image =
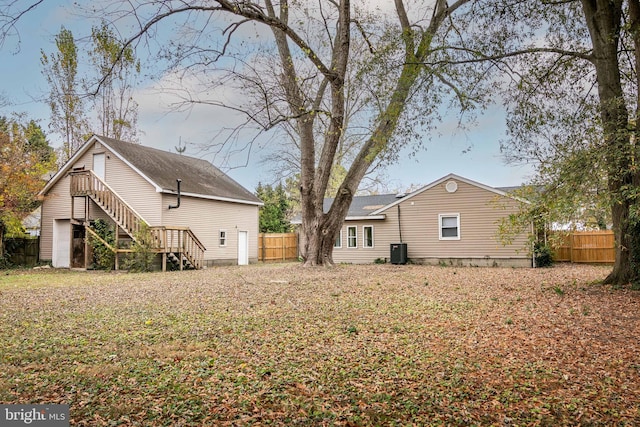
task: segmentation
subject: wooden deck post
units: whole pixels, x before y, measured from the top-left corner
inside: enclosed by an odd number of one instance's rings
[[[89,265],[89,259],[88,248],[89,246],[87,237],[87,232],[86,230],[89,225],[89,209],[90,203],[89,199],[86,195],[84,198],[84,224],[85,228],[84,235],[85,233],[84,242],[84,268],[87,269]]]
[[[85,222],[84,231],[85,236],[84,239],[84,263],[85,269],[87,269],[89,264],[89,251],[88,234],[87,230],[88,226],[88,222]]]
[[[183,265],[182,258],[183,250],[181,242],[182,232],[179,231],[178,234],[178,250],[179,266],[179,270],[182,271],[183,269]]]

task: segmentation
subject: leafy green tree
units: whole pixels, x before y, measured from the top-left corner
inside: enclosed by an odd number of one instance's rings
[[[290,206],[289,199],[281,183],[274,187],[271,185],[263,185],[259,183],[256,189],[256,196],[265,203],[260,209],[259,214],[259,230],[263,233],[285,233],[290,231],[291,227],[288,217],[290,213]]]
[[[23,130],[24,134],[27,139],[27,144],[26,149],[37,156],[40,161],[46,164],[50,164],[55,161],[55,151],[51,146],[41,126],[35,120],[29,120],[26,125],[24,125]]]
[[[85,141],[89,133],[88,123],[85,114],[81,85],[78,75],[78,49],[72,32],[62,27],[60,31],[55,37],[57,51],[51,54],[41,51],[42,72],[49,85],[48,103],[51,110],[50,128],[61,137],[63,143],[59,157],[61,163],[66,162]]]
[[[4,254],[3,241],[5,234],[12,235],[22,235],[23,230],[21,221],[39,205],[37,195],[45,183],[44,175],[55,168],[55,156],[52,148],[46,144],[46,137],[43,141],[44,134],[39,126],[31,120],[25,125],[20,124],[17,120],[0,117],[0,259]]]
[[[616,237],[616,262],[605,283],[628,284],[640,271],[630,266],[634,251],[640,250],[632,244],[633,210],[637,209],[640,192],[640,174],[637,165],[639,131],[637,127],[640,103],[638,64],[640,60],[640,2],[636,0],[587,0],[514,2],[501,0],[484,9],[484,27],[496,29],[496,38],[488,38],[495,47],[492,55],[487,45],[478,48],[477,60],[493,59],[512,71],[513,83],[506,93],[509,112],[508,122],[510,137],[502,146],[512,161],[534,163],[540,173],[534,185],[544,188],[548,211],[571,214],[593,210],[600,224],[610,221]],[[605,216],[598,213],[609,206],[609,214]]]
[[[124,261],[124,267],[132,272],[147,272],[152,271],[155,258],[157,257],[156,244],[154,236],[149,227],[146,223],[143,223],[138,231],[134,234],[134,239],[131,245],[131,252],[128,253]]]

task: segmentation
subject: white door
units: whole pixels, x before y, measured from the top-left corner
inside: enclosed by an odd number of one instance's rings
[[[103,180],[105,179],[106,162],[105,161],[105,153],[99,153],[93,155],[93,169],[92,169],[95,174]]]
[[[249,261],[248,260],[248,231],[238,231],[238,265],[248,265]]]
[[[70,249],[71,231],[70,220],[63,220],[55,219],[53,225],[53,235],[52,258],[52,265],[56,268],[70,268]]]

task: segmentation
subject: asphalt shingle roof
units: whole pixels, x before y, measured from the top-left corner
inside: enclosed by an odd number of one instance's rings
[[[379,209],[398,200],[396,194],[384,194],[382,195],[377,195],[355,196],[352,201],[347,216],[351,217],[354,216],[366,216]],[[325,213],[328,211],[334,199],[332,198],[324,198],[323,209]]]
[[[181,192],[210,197],[238,200],[254,203],[262,202],[252,193],[207,161],[191,157],[101,136],[96,136],[97,139],[105,144],[116,152],[164,191],[175,192],[176,188],[176,179],[181,179]]]

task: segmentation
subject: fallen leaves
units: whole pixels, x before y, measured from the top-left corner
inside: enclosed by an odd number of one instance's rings
[[[0,308],[0,403],[69,403],[73,425],[471,425],[631,425],[640,423],[640,363],[636,360],[640,350],[640,293],[595,284],[608,273],[603,267],[566,265],[548,269],[465,268],[377,265],[306,269],[293,264],[219,268],[204,271],[129,275],[62,273],[2,277]]]

